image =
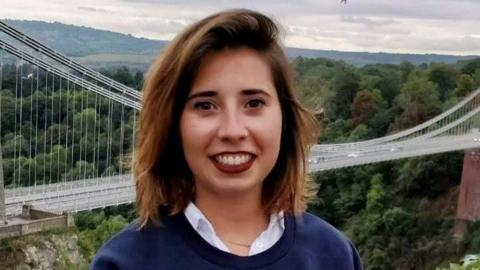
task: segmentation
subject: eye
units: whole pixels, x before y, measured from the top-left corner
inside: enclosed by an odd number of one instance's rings
[[[259,99],[253,99],[249,101],[248,100],[247,106],[251,108],[257,108],[261,107],[265,105],[265,102],[263,100]]]
[[[197,110],[204,110],[206,111],[211,110],[215,107],[214,106],[211,102],[203,101],[198,102],[194,103],[194,108]]]

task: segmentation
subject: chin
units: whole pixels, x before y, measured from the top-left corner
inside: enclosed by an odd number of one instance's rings
[[[247,195],[250,193],[254,193],[259,190],[261,191],[262,186],[262,182],[259,182],[253,179],[238,178],[236,179],[228,179],[222,178],[224,179],[217,179],[215,184],[211,185],[210,187],[213,191],[219,195],[237,196],[242,195]]]

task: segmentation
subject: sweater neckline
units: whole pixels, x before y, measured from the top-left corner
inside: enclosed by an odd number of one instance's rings
[[[285,215],[285,229],[280,239],[270,248],[263,252],[250,256],[240,256],[223,251],[211,245],[198,234],[188,221],[184,213],[180,213],[172,217],[172,229],[178,231],[187,245],[194,250],[195,253],[211,263],[224,267],[236,269],[247,269],[263,267],[271,264],[285,256],[292,246],[295,239],[295,218],[291,215]]]

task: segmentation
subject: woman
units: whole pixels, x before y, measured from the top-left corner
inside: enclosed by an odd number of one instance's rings
[[[315,139],[315,122],[310,114],[300,106],[294,94],[288,61],[278,43],[278,28],[268,17],[250,10],[232,10],[215,14],[196,23],[174,39],[152,66],[144,86],[144,97],[136,152],[135,171],[139,219],[112,239],[98,253],[90,269],[345,269],[363,269],[356,250],[342,234],[320,219],[304,212],[314,193],[306,174],[308,147]]]

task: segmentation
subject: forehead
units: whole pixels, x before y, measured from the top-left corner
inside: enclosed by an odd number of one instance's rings
[[[250,89],[262,89],[271,94],[277,93],[273,82],[271,69],[269,65],[262,55],[253,49],[245,48],[238,48],[236,49],[225,49],[208,55],[202,60],[197,73],[193,81],[191,90],[191,94],[201,91],[210,90],[219,91]]]

